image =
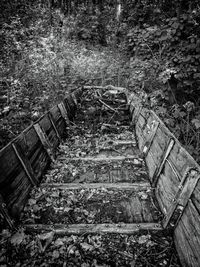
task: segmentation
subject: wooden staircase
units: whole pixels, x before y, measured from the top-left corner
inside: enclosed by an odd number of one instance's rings
[[[74,175],[73,172],[65,175],[61,174],[59,178],[54,181],[54,175],[51,174],[46,177],[52,177],[42,184],[41,183],[40,190],[45,189],[45,198],[42,202],[43,207],[47,206],[49,211],[43,210],[36,221],[35,225],[26,225],[26,229],[48,230],[52,230],[59,234],[77,234],[102,232],[103,233],[112,233],[131,234],[140,230],[162,230],[160,223],[162,216],[155,199],[154,190],[150,184],[144,161],[137,147],[135,137],[130,125],[130,120],[128,111],[126,105],[126,99],[124,94],[119,92],[111,92],[110,95],[104,96],[104,93],[98,90],[88,92],[79,107],[76,118],[70,127],[68,140],[61,147],[57,160],[61,166],[71,166],[71,169],[77,171],[79,175]],[[75,203],[67,203],[71,196],[73,196]],[[53,194],[51,207],[49,207],[48,200]],[[33,212],[33,216],[38,217]]]
[[[133,127],[125,93],[120,90],[109,90],[99,87],[87,87],[77,106],[76,117],[66,117],[62,104],[58,107],[67,124],[67,139],[60,144],[56,157],[49,143],[50,138],[45,135],[39,123],[34,124],[34,130],[37,134],[46,152],[45,156],[52,160],[50,169],[42,180],[39,187],[34,187],[27,204],[20,217],[20,225],[28,234],[37,239],[40,245],[40,252],[44,253],[51,248],[51,243],[56,244],[70,241],[64,255],[62,250],[57,250],[64,263],[57,266],[92,266],[96,267],[105,266],[180,266],[175,250],[171,230],[163,228],[162,223],[164,216],[160,209],[155,196],[155,190],[150,181],[146,166],[145,160],[138,147]],[[32,174],[32,167],[20,153],[19,147],[14,143],[12,147],[33,185],[37,185],[37,181]],[[48,114],[55,136],[61,141],[53,121]],[[80,263],[80,255],[75,253],[75,247],[82,253],[81,258],[85,259],[86,265]],[[97,240],[101,240],[101,248],[98,244]]]

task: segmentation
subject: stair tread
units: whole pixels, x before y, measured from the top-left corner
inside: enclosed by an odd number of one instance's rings
[[[150,189],[151,187],[150,183],[146,182],[147,183],[143,182],[139,183],[44,183],[40,185],[41,188],[45,188],[49,187],[61,189],[67,189],[71,190],[76,189],[86,189],[101,188],[105,188],[120,189],[120,190],[124,189],[128,190],[133,190]]]
[[[45,185],[38,190],[35,196],[36,201],[30,201],[26,207],[24,216],[20,219],[23,221],[29,221],[30,217],[34,218],[34,222],[41,223],[48,223],[52,224],[57,223],[116,223],[122,222],[127,223],[136,223],[156,221],[160,221],[161,214],[158,208],[154,203],[154,193],[150,186],[143,185],[141,186],[136,185],[127,187],[127,185],[121,186],[114,184],[109,184],[107,188],[105,184],[90,184],[90,188],[87,184],[73,184],[69,184],[69,188],[65,186],[54,187]]]
[[[141,230],[153,230],[162,231],[163,229],[161,224],[156,222],[153,222],[149,223],[132,223],[124,224],[126,223],[110,224],[109,223],[103,224],[56,224],[52,225],[40,224],[26,224],[22,226],[28,231],[34,232],[47,231],[54,231],[55,234],[66,234],[64,235],[71,234],[78,234],[76,235],[87,233],[112,233],[129,234],[133,234]]]

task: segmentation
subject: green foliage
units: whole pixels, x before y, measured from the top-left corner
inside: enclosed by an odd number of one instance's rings
[[[155,26],[143,25],[144,29],[138,26],[130,29],[127,35],[127,41],[128,49],[132,55],[141,57],[143,59],[155,58],[162,63],[163,68],[159,69],[165,73],[171,70],[177,80],[177,86],[175,94],[177,99],[181,93],[185,100],[189,97],[194,101],[194,100],[199,93],[200,77],[200,69],[199,65],[200,59],[200,36],[199,23],[197,20],[196,15],[184,14],[179,19],[175,17],[165,20],[162,26]]]

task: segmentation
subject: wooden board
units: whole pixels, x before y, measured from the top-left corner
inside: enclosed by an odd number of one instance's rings
[[[94,225],[90,224],[79,224],[63,225],[59,224],[51,225],[24,225],[26,231],[36,232],[47,231],[52,231],[57,235],[65,235],[69,234],[69,235],[73,234],[78,235],[88,233],[108,233],[129,234],[133,234],[139,231],[144,230],[152,230],[161,231],[163,230],[160,224],[158,222],[157,224],[153,223],[129,224],[111,224],[108,223],[104,224],[98,224]]]
[[[186,208],[184,213],[178,225],[175,230],[174,237],[178,253],[183,266],[187,266],[196,267],[200,266],[199,247],[200,249],[200,233],[199,214],[194,206],[191,201],[190,201],[187,207]]]
[[[169,139],[173,139],[175,143],[171,150],[162,170],[158,178],[158,181],[156,187],[156,196],[162,211],[165,214],[170,211],[170,207],[172,206],[174,197],[177,191],[181,190],[180,183],[182,177],[184,177],[186,171],[190,166],[200,172],[200,167],[188,152],[183,148],[179,142],[154,112],[151,112],[152,115],[147,119],[147,125],[152,118],[160,122],[159,128],[151,147],[150,152],[146,159],[147,166],[149,170],[150,178],[153,175],[155,166],[160,164],[159,158],[163,159],[163,154],[166,149]],[[177,250],[179,254],[182,265],[186,267],[190,266],[195,267],[200,266],[200,222],[199,218],[200,214],[200,181],[199,181],[192,195],[191,199],[187,205],[177,226],[175,229],[174,237]],[[148,137],[147,126],[143,127],[144,121],[140,116],[136,124],[136,135],[139,145],[141,151]]]

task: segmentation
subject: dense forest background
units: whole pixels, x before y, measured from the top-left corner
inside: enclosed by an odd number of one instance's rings
[[[200,37],[200,5],[198,0],[103,0],[29,0],[1,0],[0,5],[0,114],[0,148],[5,145],[33,121],[37,120],[41,114],[51,106],[61,100],[66,93],[84,84],[90,84],[124,86],[142,96],[145,105],[155,110],[193,156],[200,162]]]

